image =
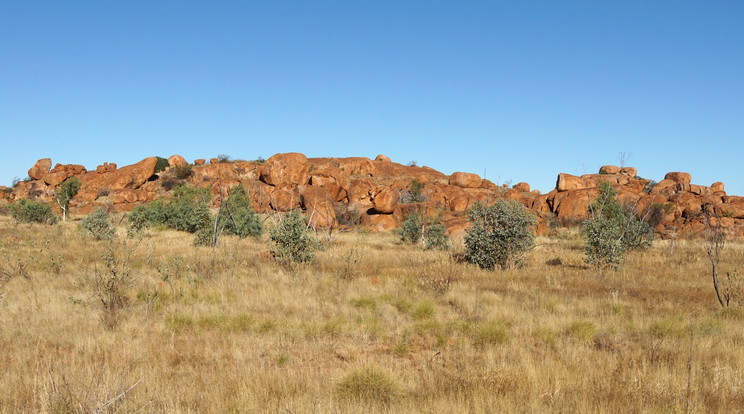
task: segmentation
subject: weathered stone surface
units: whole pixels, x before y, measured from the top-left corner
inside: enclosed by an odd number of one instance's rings
[[[51,172],[44,175],[43,180],[46,184],[53,187],[58,185],[65,181],[70,175],[65,171],[58,171],[56,172]]]
[[[362,225],[370,229],[374,232],[378,232],[385,231],[393,229],[397,227],[397,223],[395,219],[392,214],[375,214],[371,215],[365,214],[362,217]]]
[[[676,194],[678,187],[678,183],[672,180],[668,179],[664,179],[656,184],[652,191],[653,194],[659,194],[664,196],[668,198]]]
[[[381,154],[380,154],[375,157],[375,161],[390,162],[392,162],[390,158],[388,156]]]
[[[302,206],[306,211],[307,222],[310,227],[315,229],[324,228],[335,228],[337,224],[337,219],[334,207],[334,200],[325,188],[310,186],[299,186],[301,196]]]
[[[690,187],[690,193],[700,196],[705,196],[711,193],[711,191],[709,187],[698,185],[691,184]]]
[[[513,186],[513,189],[520,192],[530,192],[530,186],[528,183],[524,182],[520,182]]]
[[[449,176],[449,184],[452,185],[464,188],[476,188],[480,187],[482,183],[482,179],[476,174],[461,172],[456,172]]]
[[[263,163],[260,173],[260,179],[269,185],[276,186],[291,185],[295,186],[307,184],[309,179],[308,164],[308,160],[303,154],[297,153],[285,153],[274,155]]]
[[[39,159],[32,168],[28,170],[28,177],[34,180],[40,180],[51,170],[52,163],[50,158],[43,158]]]
[[[384,214],[388,214],[393,213],[398,203],[399,196],[398,192],[390,188],[386,188],[376,194],[373,201],[374,205],[374,209],[379,213]]]
[[[665,180],[669,180],[682,184],[688,184],[688,186],[691,182],[691,176],[689,173],[683,172],[670,172],[665,175]]]
[[[650,220],[659,236],[668,237],[671,233],[695,236],[705,228],[703,210],[707,208],[714,212],[712,219],[723,227],[729,237],[744,236],[744,197],[728,196],[720,182],[707,186],[692,184],[690,174],[671,172],[654,188],[646,187],[648,180],[638,179],[636,168],[604,166],[599,174],[586,174],[579,177],[560,173],[554,190],[542,195],[536,190],[531,191],[528,183],[521,182],[510,188],[499,186],[474,174],[458,173],[449,176],[428,167],[408,166],[393,162],[382,154],[373,160],[364,157],[307,159],[302,153],[276,154],[264,163],[238,161],[221,163],[214,158],[211,165],[197,159],[189,177],[178,178],[171,174],[154,174],[155,156],[119,170],[115,164],[105,163],[89,173],[82,165],[58,164],[51,170],[51,159],[40,159],[28,174],[39,179],[20,183],[6,192],[10,203],[24,197],[48,202],[64,180],[74,176],[81,180],[82,187],[71,204],[74,214],[85,214],[102,205],[125,213],[137,205],[161,198],[167,199],[174,185],[184,184],[211,188],[213,207],[234,185],[243,184],[250,197],[253,208],[260,212],[285,211],[301,207],[310,225],[319,228],[336,227],[340,216],[345,224],[355,225],[360,222],[374,231],[388,230],[399,225],[407,214],[414,212],[437,216],[453,234],[463,234],[468,225],[465,213],[475,202],[492,203],[499,198],[513,199],[531,210],[538,218],[536,234],[550,233],[550,223],[577,224],[586,217],[589,204],[595,199],[600,182],[606,181],[617,190],[620,202],[635,209],[636,215]],[[411,187],[415,180],[424,184],[419,198],[412,198]],[[170,166],[186,164],[180,156],[169,157]]]
[[[554,203],[554,213],[559,221],[567,225],[571,225],[576,224],[588,217],[588,207],[596,197],[599,191],[595,188],[589,189],[575,190],[563,192],[557,194]]]
[[[173,155],[168,158],[168,162],[171,168],[172,167],[182,167],[190,165],[188,163],[182,156],[178,155]]]
[[[117,169],[115,164],[109,164],[102,166],[105,169],[116,169],[102,174],[96,173],[88,173],[80,176],[83,187],[87,190],[96,192],[100,189],[105,189],[111,191],[116,191],[126,189],[136,189],[146,182],[149,178],[153,176],[155,167],[157,161],[157,157],[148,157],[137,163]]]
[[[620,173],[623,174],[627,175],[632,178],[635,178],[637,175],[637,169],[632,167],[624,167],[620,169]]]
[[[605,165],[600,168],[599,173],[600,174],[619,174],[621,171],[619,167],[611,165]]]
[[[383,163],[376,163],[367,158],[361,157],[350,157],[337,159],[336,160],[339,169],[350,176],[373,176],[377,173],[378,169]]]
[[[198,159],[194,160],[194,164],[197,166],[200,166],[205,165],[206,161],[206,160],[202,158],[203,159]]]
[[[585,181],[579,177],[568,174],[562,173],[559,174],[557,179],[556,188],[558,192],[571,191],[585,189],[586,185]]]
[[[313,170],[310,174],[310,185],[317,187],[321,187],[328,191],[329,194],[334,201],[340,202],[347,198],[348,193],[347,190],[351,185],[351,181],[348,176],[338,168],[330,165]]]
[[[271,194],[270,199],[270,205],[273,210],[281,212],[287,212],[300,207],[301,198],[296,190],[292,191],[285,189],[278,189]]]
[[[102,174],[110,172],[113,172],[117,170],[117,164],[115,163],[111,163],[105,162],[101,165],[97,166],[96,171],[97,173]]]

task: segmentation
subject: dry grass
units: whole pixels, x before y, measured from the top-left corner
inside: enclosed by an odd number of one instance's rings
[[[286,268],[265,258],[266,243],[225,237],[217,250],[192,247],[192,236],[170,231],[153,231],[141,240],[126,239],[122,228],[113,246],[132,276],[115,323],[103,320],[98,296],[88,281],[103,269],[107,242],[94,242],[80,235],[73,222],[53,227],[18,225],[0,216],[0,367],[0,412],[91,412],[109,403],[102,412],[499,412],[735,412],[744,406],[744,309],[719,309],[700,241],[678,242],[674,257],[669,257],[667,244],[659,241],[652,249],[631,255],[623,271],[598,276],[582,262],[581,240],[569,231],[529,252],[523,269],[488,272],[450,261],[448,254],[399,245],[391,234],[340,234],[311,264]],[[729,242],[720,267],[725,272],[744,262],[744,245]]]

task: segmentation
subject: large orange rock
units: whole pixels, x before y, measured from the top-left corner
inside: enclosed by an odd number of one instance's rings
[[[148,179],[154,175],[154,171],[157,161],[157,157],[148,157],[137,163],[120,168],[113,171],[101,174],[97,173],[87,173],[80,176],[83,187],[86,191],[96,192],[100,189],[105,189],[111,191],[116,191],[126,189],[136,189],[145,183]],[[109,169],[111,165],[117,167],[113,164],[108,164],[104,167]]]
[[[691,184],[690,187],[690,193],[700,196],[706,196],[710,194],[711,192],[710,188],[705,186]]]
[[[313,171],[310,174],[310,185],[317,187],[321,187],[328,191],[334,202],[335,201],[342,201],[347,198],[347,188],[349,188],[351,184],[349,177],[342,171],[338,168],[333,166],[325,166]]]
[[[43,176],[43,181],[50,186],[54,187],[65,181],[70,175],[65,171],[58,171],[56,172],[51,172]]]
[[[42,158],[44,159],[39,159],[32,168],[28,170],[28,177],[34,180],[40,180],[51,170],[52,163],[50,158]]]
[[[668,198],[674,196],[677,192],[679,187],[678,183],[672,180],[668,179],[664,179],[656,184],[656,185],[651,192],[654,194],[659,194],[664,196]]]
[[[386,188],[376,194],[373,201],[375,210],[380,213],[384,214],[388,214],[393,213],[398,203],[399,193],[391,188]]]
[[[386,231],[393,229],[397,226],[397,222],[392,214],[362,214],[362,225],[369,228],[374,232]]]
[[[328,191],[323,188],[311,186],[301,186],[299,189],[301,196],[302,205],[306,211],[307,222],[310,228],[335,228],[337,224],[337,220],[335,212],[333,200]]]
[[[368,158],[362,157],[348,157],[346,158],[341,158],[335,159],[339,169],[350,176],[374,176],[377,172],[377,166],[373,161]]]
[[[377,188],[368,178],[360,178],[352,181],[347,192],[348,194],[349,203],[362,205],[368,207],[372,207],[372,199]]]
[[[476,174],[461,172],[456,172],[449,176],[449,184],[463,188],[478,188],[482,183],[482,179]]]
[[[294,186],[307,184],[309,179],[308,164],[307,158],[302,153],[284,153],[274,155],[263,163],[260,173],[260,179],[266,183],[273,186],[292,185]]]
[[[554,212],[562,224],[569,225],[577,224],[588,217],[589,204],[596,199],[598,192],[597,188],[592,188],[558,193],[554,202]]]
[[[515,184],[513,187],[514,190],[521,192],[526,192],[524,193],[530,192],[530,186],[528,183],[524,182],[522,182]]]
[[[270,201],[271,208],[276,211],[283,212],[287,212],[299,207],[300,207],[301,198],[296,190],[292,191],[287,189],[278,189],[271,194]]]
[[[171,168],[172,167],[181,167],[188,166],[188,163],[182,156],[178,155],[173,155],[168,158],[168,162]]]
[[[380,154],[376,156],[375,161],[390,162],[391,162],[391,160],[388,156],[381,154]]]
[[[690,193],[683,192],[679,194],[675,201],[677,208],[677,215],[682,217],[691,218],[698,217],[702,211],[702,199]]]
[[[619,167],[611,165],[605,165],[607,166],[602,166],[599,171],[599,174],[619,174],[621,171]]]
[[[627,175],[632,178],[635,178],[637,175],[637,169],[633,167],[623,167],[620,169],[620,173],[623,174]]]
[[[22,181],[17,183],[13,189],[10,199],[13,200],[19,200],[24,198],[31,199],[51,200],[52,189],[42,180],[35,180],[31,181]]]
[[[558,192],[570,191],[579,190],[586,188],[586,184],[584,180],[580,177],[575,176],[568,174],[560,173],[557,179],[556,188]]]
[[[101,174],[116,171],[117,167],[117,163],[111,163],[105,162],[101,165],[97,166],[96,171],[97,173]]]
[[[711,184],[710,188],[712,192],[721,192],[725,191],[724,188],[724,183],[720,182],[716,182],[712,184]]]
[[[665,175],[665,180],[669,180],[682,184],[688,184],[688,186],[691,182],[691,176],[689,173],[683,172],[670,172]]]

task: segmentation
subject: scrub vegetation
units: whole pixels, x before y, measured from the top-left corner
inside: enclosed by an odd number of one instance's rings
[[[331,412],[734,412],[744,406],[744,310],[741,306],[720,307],[710,282],[710,266],[702,240],[677,241],[673,257],[667,241],[655,240],[650,247],[628,253],[621,269],[597,274],[595,267],[585,262],[585,243],[580,229],[562,230],[552,239],[540,238],[520,258],[520,266],[506,266],[498,259],[492,271],[466,261],[464,240],[454,239],[448,252],[405,243],[394,233],[349,232],[316,244],[312,258],[287,265],[270,254],[289,255],[271,242],[271,221],[260,238],[224,233],[218,248],[194,246],[192,234],[173,229],[186,222],[173,215],[173,226],[154,225],[127,238],[127,218],[114,213],[107,219],[117,234],[99,240],[80,230],[80,217],[52,226],[0,216],[0,390],[0,412],[206,412]],[[719,267],[724,275],[744,262],[744,245],[731,239],[720,253]]]

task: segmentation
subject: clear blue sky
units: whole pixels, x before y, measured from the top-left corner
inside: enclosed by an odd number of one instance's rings
[[[447,173],[458,171],[475,172],[499,183],[525,181],[544,192],[554,188],[557,173],[594,173],[603,164],[618,164],[618,152],[631,154],[627,165],[638,167],[640,176],[660,180],[667,171],[689,171],[696,185],[723,181],[729,194],[744,195],[741,163],[744,146],[744,1],[447,1],[202,1],[21,1],[0,2],[0,184],[10,185],[14,177],[24,178],[36,159],[49,156],[54,163],[80,163],[91,169],[105,161],[128,165],[148,156],[180,154],[190,160],[224,154],[248,160],[294,150],[312,156],[375,156],[382,152],[401,164],[414,160]]]

